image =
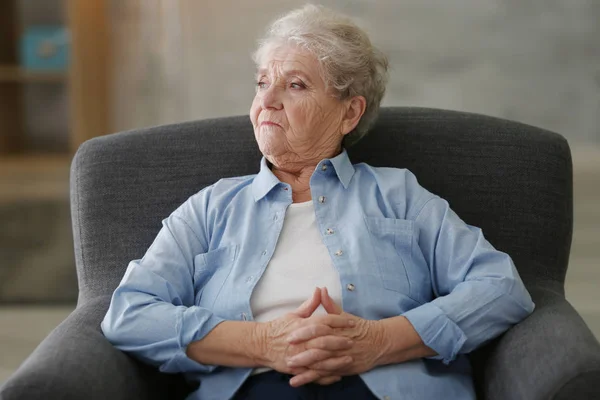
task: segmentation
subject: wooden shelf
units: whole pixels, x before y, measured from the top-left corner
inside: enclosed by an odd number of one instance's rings
[[[68,71],[39,71],[22,68],[19,64],[19,42],[22,34],[27,26],[23,26],[25,20],[20,17],[22,11],[19,7],[20,0],[0,0],[0,170],[4,168],[6,160],[1,159],[12,153],[16,158],[24,151],[41,148],[44,144],[28,145],[28,132],[36,121],[32,121],[31,100],[29,84],[33,84],[36,90],[59,85],[58,89],[66,89],[68,108],[68,112],[55,117],[68,120],[69,140],[69,151],[73,152],[85,141],[94,137],[110,133],[110,85],[111,58],[110,49],[110,9],[108,0],[55,0],[66,12],[64,24],[68,29],[70,34]],[[33,8],[35,2],[30,5],[24,8]]]
[[[68,76],[66,72],[59,72],[31,71],[15,66],[3,65],[5,66],[0,66],[0,82],[35,83],[35,82],[46,83],[61,83],[66,82]]]
[[[15,171],[28,173],[45,172],[61,169],[69,168],[72,157],[70,154],[47,154],[27,153],[25,154],[20,154],[0,155],[0,177],[10,175]]]
[[[13,155],[0,157],[0,204],[8,202],[48,200],[56,200],[67,201],[69,193],[69,179],[71,155],[26,154],[28,155]]]

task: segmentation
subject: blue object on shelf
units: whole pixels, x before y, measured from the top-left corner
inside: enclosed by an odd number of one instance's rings
[[[69,53],[69,34],[67,28],[63,26],[33,26],[27,28],[22,36],[20,49],[21,55],[21,66],[25,69],[39,71],[66,71],[68,67]]]

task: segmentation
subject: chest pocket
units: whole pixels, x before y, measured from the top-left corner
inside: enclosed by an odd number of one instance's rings
[[[374,217],[365,217],[365,221],[370,234],[372,245],[374,250],[381,276],[384,288],[395,291],[407,296],[411,296],[411,284],[409,277],[408,269],[411,268],[412,258],[413,222],[408,220],[390,218]]]
[[[194,259],[194,279],[195,301],[196,305],[212,309],[233,267],[234,262],[237,255],[237,245],[232,245],[215,249],[208,252],[196,255]]]

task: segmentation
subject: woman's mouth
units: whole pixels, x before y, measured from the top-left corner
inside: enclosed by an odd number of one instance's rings
[[[269,121],[264,121],[259,125],[264,126],[275,126],[282,127],[279,124]]]

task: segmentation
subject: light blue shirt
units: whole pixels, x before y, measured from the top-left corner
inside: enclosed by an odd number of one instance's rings
[[[310,185],[318,229],[341,280],[343,310],[363,318],[374,320],[403,315],[410,321],[426,345],[437,352],[438,356],[375,368],[360,376],[379,399],[475,399],[470,364],[465,355],[500,334],[532,312],[534,305],[508,255],[493,248],[478,228],[467,225],[450,209],[447,202],[421,187],[412,173],[405,169],[375,168],[365,164],[353,165],[345,151],[334,158],[320,161],[311,177]],[[186,345],[203,337],[224,320],[253,320],[249,298],[273,255],[282,227],[286,209],[292,202],[291,186],[276,179],[263,158],[258,175],[223,179],[195,194],[163,221],[163,227],[142,259],[132,261],[112,298],[111,305],[101,326],[106,337],[118,348],[168,373],[184,373],[188,379],[202,384],[188,399],[218,400],[231,398],[249,375],[252,369],[221,367],[199,364],[186,356]]]

